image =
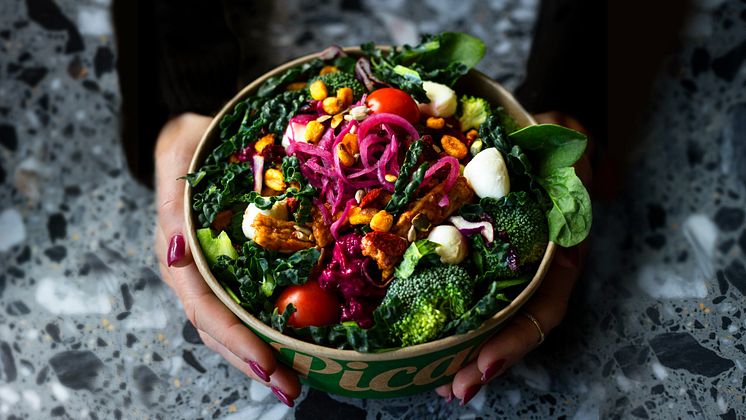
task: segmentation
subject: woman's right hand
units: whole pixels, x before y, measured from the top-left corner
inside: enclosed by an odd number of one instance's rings
[[[279,400],[291,407],[300,392],[300,385],[296,373],[289,368],[277,363],[272,348],[249,330],[213,293],[203,279],[195,264],[185,239],[184,212],[184,179],[178,179],[187,173],[190,161],[200,139],[210,123],[211,118],[195,114],[183,114],[168,121],[159,134],[155,152],[157,224],[155,235],[155,251],[158,258],[162,278],[175,292],[182,304],[188,319],[195,327],[206,346],[220,354],[234,366],[248,376],[270,387]]]

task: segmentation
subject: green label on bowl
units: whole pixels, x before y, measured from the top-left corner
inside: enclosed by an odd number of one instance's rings
[[[379,361],[340,360],[317,355],[310,355],[262,337],[279,352],[278,359],[283,363],[298,372],[302,382],[314,388],[336,394],[359,398],[387,398],[404,396],[429,391],[442,384],[449,382],[458,370],[476,354],[475,350],[489,335],[483,334],[465,342],[442,348],[435,351],[403,359]]]

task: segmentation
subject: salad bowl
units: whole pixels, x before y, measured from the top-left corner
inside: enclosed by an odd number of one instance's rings
[[[399,397],[424,392],[450,381],[458,370],[478,355],[480,347],[503,326],[531,297],[541,284],[555,253],[556,244],[550,241],[538,266],[531,279],[514,299],[479,327],[463,334],[453,335],[430,342],[389,350],[363,353],[353,350],[341,350],[311,343],[281,333],[254,316],[235,300],[211,272],[210,265],[200,246],[197,234],[198,222],[193,212],[193,189],[188,182],[184,192],[186,236],[196,264],[205,281],[220,300],[250,329],[275,349],[279,361],[295,370],[303,383],[326,392],[357,398],[382,398]],[[202,137],[191,162],[190,173],[196,172],[220,140],[220,120],[240,102],[255,93],[265,81],[294,67],[312,61],[319,54],[310,54],[274,68],[245,87],[219,111]],[[455,87],[457,91],[484,97],[492,106],[501,106],[515,121],[520,128],[537,124],[507,90],[482,73],[473,69],[458,81]],[[350,47],[343,50],[352,57],[362,55],[361,48]]]

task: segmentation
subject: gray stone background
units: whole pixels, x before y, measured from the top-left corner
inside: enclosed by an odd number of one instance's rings
[[[3,0],[0,4],[0,418],[300,418],[388,419],[399,418],[745,418],[744,294],[746,294],[744,207],[746,190],[746,5],[743,1],[699,0],[681,36],[681,47],[667,59],[667,70],[659,75],[639,147],[617,200],[596,203],[592,250],[585,275],[577,287],[566,322],[550,336],[545,345],[484,390],[465,407],[445,404],[433,394],[384,401],[344,399],[305,389],[294,411],[277,402],[267,389],[248,380],[204,347],[188,324],[174,296],[157,277],[151,243],[154,215],[152,192],[132,182],[119,145],[118,116],[120,100],[108,0]],[[520,83],[536,16],[537,1],[401,0],[315,2],[285,0],[276,2],[271,50],[275,64],[332,44],[353,45],[369,40],[388,43],[413,43],[420,33],[465,30],[485,40],[489,50],[479,68],[512,89]]]

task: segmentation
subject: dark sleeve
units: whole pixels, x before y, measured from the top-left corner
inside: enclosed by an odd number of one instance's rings
[[[606,105],[607,101],[607,57],[606,2],[595,0],[546,0],[541,3],[524,82],[516,91],[516,96],[529,112],[561,111],[574,116],[593,133],[605,133],[607,125]]]
[[[684,23],[689,5],[688,0],[663,0],[652,2],[645,0],[629,0],[614,2],[591,0],[542,0],[524,82],[515,95],[530,112],[535,113],[554,110],[564,112],[573,116],[589,129],[597,144],[603,146],[614,159],[623,160],[622,156],[630,150],[648,106],[654,81],[666,58],[676,47],[679,33]]]
[[[129,167],[136,179],[151,187],[153,183],[153,149],[159,130],[170,116],[186,112],[212,114],[235,93],[241,52],[237,40],[227,25],[222,3],[215,1],[183,0],[136,1],[130,0],[114,0],[113,14],[117,40],[119,77],[122,96],[122,140]]]

